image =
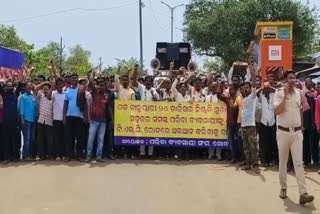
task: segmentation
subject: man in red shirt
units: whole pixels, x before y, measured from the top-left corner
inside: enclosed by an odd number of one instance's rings
[[[105,91],[105,83],[102,79],[98,79],[96,85],[90,84],[92,85],[92,89],[91,93],[92,97],[89,101],[89,115],[88,113],[90,124],[89,133],[87,147],[87,153],[86,162],[90,162],[92,155],[93,143],[97,134],[97,139],[96,162],[103,162],[102,155],[103,153],[104,139],[106,127],[107,107],[108,97]]]

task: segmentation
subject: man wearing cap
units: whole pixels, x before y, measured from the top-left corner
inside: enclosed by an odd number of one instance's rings
[[[281,188],[280,194],[280,198],[285,199],[287,196],[287,165],[289,153],[291,151],[297,181],[300,195],[300,204],[304,204],[312,202],[315,198],[307,193],[303,164],[302,159],[302,150],[303,146],[302,143],[303,139],[302,130],[303,130],[302,123],[302,97],[300,91],[294,87],[296,78],[293,71],[289,71],[284,74],[286,81],[284,87],[278,90],[275,95],[274,102],[275,111],[277,116],[277,137],[279,153],[279,176]]]

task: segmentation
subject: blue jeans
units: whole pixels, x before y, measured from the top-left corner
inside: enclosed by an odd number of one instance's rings
[[[104,142],[104,137],[106,129],[106,122],[91,121],[90,124],[88,140],[87,145],[87,158],[90,159],[92,155],[93,145],[96,135],[97,135],[97,146],[96,157],[97,159],[101,159],[102,157]]]
[[[33,132],[34,122],[24,121],[23,132],[24,141],[23,144],[23,158],[30,158],[31,156],[32,141],[33,137]]]

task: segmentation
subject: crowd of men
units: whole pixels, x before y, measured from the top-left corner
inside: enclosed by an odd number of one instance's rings
[[[206,76],[202,74],[188,71],[182,66],[177,72],[172,71],[175,63],[171,62],[168,76],[164,78],[156,78],[159,72],[138,79],[138,66],[128,70],[128,74],[122,75],[117,74],[113,77],[95,76],[94,71],[85,79],[79,79],[76,73],[65,74],[61,77],[56,77],[54,67],[51,66],[51,77],[47,81],[42,75],[32,80],[29,78],[31,71],[26,68],[19,74],[1,83],[0,90],[0,125],[1,137],[0,157],[6,165],[9,161],[26,160],[60,160],[69,161],[73,159],[90,162],[93,157],[99,162],[103,162],[106,158],[113,159],[117,158],[142,159],[148,158],[179,159],[207,159],[228,160],[233,164],[239,162],[245,171],[254,168],[257,172],[259,164],[266,167],[278,165],[279,156],[276,133],[277,128],[275,107],[274,103],[276,91],[285,85],[287,80],[275,81],[273,75],[269,75],[267,80],[262,80],[257,71],[249,66],[244,79],[239,75],[233,75],[233,70],[237,63],[232,64],[228,78],[218,75],[214,72],[208,72]],[[229,149],[211,148],[207,149],[191,148],[158,148],[141,146],[137,147],[122,147],[113,145],[114,99],[123,100],[132,100],[180,102],[222,102],[226,104],[227,110],[227,123]],[[312,166],[319,167],[320,98],[320,85],[317,85],[307,78],[303,84],[295,79],[295,87],[300,89],[302,99],[303,117],[303,161],[305,166]]]

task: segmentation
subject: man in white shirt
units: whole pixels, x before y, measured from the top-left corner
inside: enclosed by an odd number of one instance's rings
[[[134,90],[130,88],[129,81],[129,76],[127,75],[122,75],[121,80],[121,84],[120,82],[119,75],[120,71],[120,67],[118,68],[118,72],[115,76],[115,88],[118,101],[119,100],[125,100],[123,101],[132,100],[136,100],[135,93],[135,91]],[[123,157],[126,158],[129,156],[132,159],[134,159],[137,151],[135,146],[129,147],[123,147],[121,148]]]
[[[265,162],[266,166],[270,166],[271,162],[277,158],[276,132],[275,119],[275,113],[273,103],[274,101],[275,89],[271,87],[269,83],[265,82],[261,89],[262,90],[260,94],[258,94],[259,100],[261,104],[261,133],[259,134],[259,138],[261,138],[263,149],[262,160]]]
[[[217,94],[217,90],[218,86],[217,82],[212,82],[208,87],[208,96],[206,96],[205,102],[210,103],[218,103],[219,101]],[[209,154],[208,159],[210,160],[214,159],[215,154],[216,152],[216,156],[217,160],[221,161],[222,159],[221,152],[221,148],[209,148],[208,151]]]
[[[204,102],[206,97],[205,97],[203,88],[202,87],[202,79],[201,81],[200,77],[197,77],[193,82],[193,87],[191,87],[191,97],[193,102]]]
[[[140,83],[138,83],[138,89],[141,95],[141,100],[144,101],[159,101],[160,99],[160,97],[156,90],[153,86],[153,77],[148,75],[148,76],[145,77],[145,86]],[[144,145],[140,145],[140,156],[142,159],[145,158],[146,154],[146,146]],[[154,148],[153,146],[148,146],[148,156],[151,157],[153,156]]]
[[[177,89],[178,79],[175,79],[175,80],[172,85],[172,87],[171,89],[174,96],[176,102],[191,102],[192,100],[190,96],[187,91],[188,89],[188,84],[185,82],[180,82],[178,88],[179,88],[179,92]],[[184,159],[189,159],[189,157],[190,149],[186,148],[176,148],[174,158],[179,160]]]
[[[188,84],[183,82],[179,83],[179,92],[177,89],[178,79],[175,79],[175,80],[172,85],[171,89],[174,96],[176,102],[189,102],[191,101],[191,97],[190,96],[187,92],[188,88]]]
[[[308,194],[306,186],[305,175],[302,158],[303,146],[302,144],[303,138],[302,130],[303,132],[302,101],[301,91],[295,88],[295,82],[296,78],[293,71],[289,71],[284,74],[287,82],[283,88],[277,90],[274,100],[274,106],[277,117],[277,138],[279,153],[279,177],[281,188],[279,198],[285,199],[287,196],[287,164],[290,151],[294,163],[295,175],[297,180],[300,196],[300,204],[304,204],[312,202],[314,200],[314,196]]]
[[[256,81],[255,72],[253,68],[251,73],[252,81],[252,85],[248,82],[243,83],[244,97],[243,104],[243,108],[240,113],[241,113],[241,124],[243,139],[244,152],[246,157],[246,166],[241,169],[245,170],[250,170],[252,167],[256,173],[260,173],[258,165],[258,148],[257,143],[256,126],[255,119],[256,99],[257,101],[256,94]]]
[[[239,80],[240,82],[239,76],[237,76],[238,78],[234,80],[233,79],[234,75],[233,74],[235,67],[247,66],[246,67],[246,71],[245,82],[249,82],[251,79],[251,73],[247,63],[242,63],[239,61],[237,61],[233,63],[231,68],[230,69],[228,73],[228,83],[231,84],[240,84]]]
[[[65,148],[63,135],[64,136],[63,114],[63,108],[64,104],[65,94],[63,90],[64,84],[64,82],[62,78],[57,78],[56,81],[56,91],[55,89],[52,93],[53,111],[53,124],[54,134],[53,138],[54,146],[54,155],[57,161],[64,157],[64,148]]]

